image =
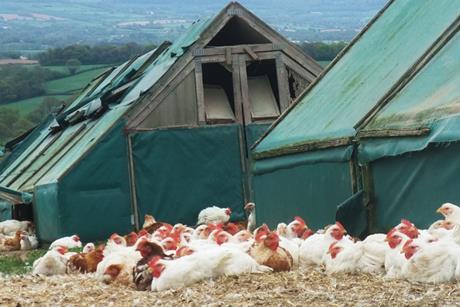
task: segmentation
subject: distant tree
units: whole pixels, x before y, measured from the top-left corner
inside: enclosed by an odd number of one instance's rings
[[[123,45],[107,44],[101,44],[93,46],[83,45],[72,45],[62,48],[57,48],[49,49],[45,52],[38,55],[37,57],[42,65],[64,65],[71,59],[77,59],[83,64],[87,65],[96,64],[114,64],[121,63],[136,56],[140,55],[155,48],[154,44],[145,46],[134,43],[128,43]]]
[[[306,53],[318,61],[330,61],[335,58],[340,51],[348,44],[345,42],[330,43],[330,44],[322,42],[315,42],[313,43],[305,43],[301,44],[301,47],[304,51]]]
[[[73,75],[77,72],[81,65],[81,63],[78,59],[72,58],[66,61],[66,67],[70,74]]]
[[[44,85],[47,75],[46,70],[38,66],[36,67],[25,67],[21,65],[2,65],[0,68],[0,104],[2,103],[15,101],[41,95],[45,93]]]

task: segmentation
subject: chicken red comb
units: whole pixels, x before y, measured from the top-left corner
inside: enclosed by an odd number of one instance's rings
[[[225,230],[231,234],[232,235],[236,234],[239,230],[238,226],[235,224],[230,222],[228,223],[224,226],[224,230]]]
[[[64,246],[57,246],[56,251],[63,255],[67,252],[68,252],[68,248]]]
[[[303,225],[306,225],[305,221],[300,217],[299,216],[295,216],[294,219],[296,221],[297,221]]]
[[[265,241],[267,239],[271,240],[275,240],[279,241],[280,238],[276,232],[272,231],[273,232],[268,233],[266,239],[265,237]]]
[[[413,239],[408,239],[410,240],[407,240],[403,246],[402,250],[408,249],[406,248],[413,243]]]
[[[394,234],[397,230],[396,228],[394,228],[390,229],[390,230],[387,234],[386,236],[389,237]]]
[[[149,267],[152,267],[156,265],[156,263],[162,259],[160,256],[156,256],[152,257],[150,261],[148,263]]]
[[[255,239],[256,242],[260,242],[263,239],[268,235],[268,232],[263,230],[262,231],[258,230]]]
[[[127,236],[128,237],[137,237],[138,236],[136,232],[132,231],[134,232],[130,232]]]

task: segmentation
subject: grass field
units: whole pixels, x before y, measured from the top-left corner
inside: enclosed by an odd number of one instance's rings
[[[80,73],[92,70],[103,68],[110,67],[110,65],[103,64],[99,64],[97,65],[81,65],[78,70],[77,73],[80,74]],[[62,72],[60,73],[68,74],[68,70],[66,66],[64,65],[60,66],[43,66],[43,67],[53,71]]]
[[[17,110],[22,117],[26,116],[28,114],[36,109],[42,102],[46,97],[53,97],[60,100],[65,100],[70,97],[72,96],[70,95],[52,95],[47,96],[39,96],[27,99],[22,100],[12,103],[0,105],[0,111],[8,108],[9,109]]]
[[[0,274],[8,275],[25,274],[31,272],[33,262],[40,257],[44,255],[48,251],[45,249],[32,250],[34,251],[24,252],[19,251],[17,252],[8,252],[0,253]]]
[[[66,100],[86,86],[92,79],[110,67],[112,65],[81,65],[79,69],[75,75],[69,75],[66,67],[64,66],[43,66],[53,71],[57,71],[68,75],[63,78],[53,80],[46,82],[46,95],[22,100],[11,103],[0,105],[0,112],[6,108],[17,110],[23,117],[36,109],[46,97],[53,97],[60,100]]]
[[[89,70],[83,71],[82,70],[78,73],[74,75],[63,78],[50,81],[46,83],[46,90],[47,94],[56,95],[70,95],[75,93],[82,89],[85,85],[95,77],[107,69],[106,66],[102,68],[97,68]]]

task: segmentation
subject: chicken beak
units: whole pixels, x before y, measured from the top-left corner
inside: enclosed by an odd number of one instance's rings
[[[442,207],[440,207],[435,211],[438,213],[443,214],[443,212]]]
[[[386,239],[385,237],[384,242],[388,242],[389,241],[387,237]]]

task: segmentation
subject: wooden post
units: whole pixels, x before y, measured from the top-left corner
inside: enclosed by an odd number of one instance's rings
[[[196,86],[197,104],[198,124],[200,125],[205,124],[206,120],[205,115],[205,111],[204,90],[203,78],[202,67],[202,63],[197,59],[195,62],[195,84]]]
[[[280,52],[276,57],[275,62],[276,60],[276,66],[277,78],[279,98],[280,110],[282,112],[288,108],[290,100],[289,89],[287,74],[286,68],[281,55]]]
[[[225,50],[226,63],[227,65],[231,65],[232,63],[232,49],[231,47],[227,47]]]
[[[239,67],[240,77],[241,91],[243,110],[244,120],[244,124],[247,125],[251,123],[252,122],[251,111],[250,102],[249,100],[248,83],[246,65],[246,61],[244,57],[242,56],[240,57],[239,58]]]
[[[140,229],[139,220],[137,197],[135,179],[135,174],[133,157],[132,146],[131,135],[129,132],[127,135],[126,133],[128,148],[128,154],[129,170],[129,174],[131,194],[131,202],[132,218],[134,221],[133,225],[137,231]]]
[[[244,123],[243,122],[242,102],[241,89],[239,62],[239,56],[235,54],[233,55],[232,56],[232,75],[233,83],[234,105],[236,122],[240,124]]]

